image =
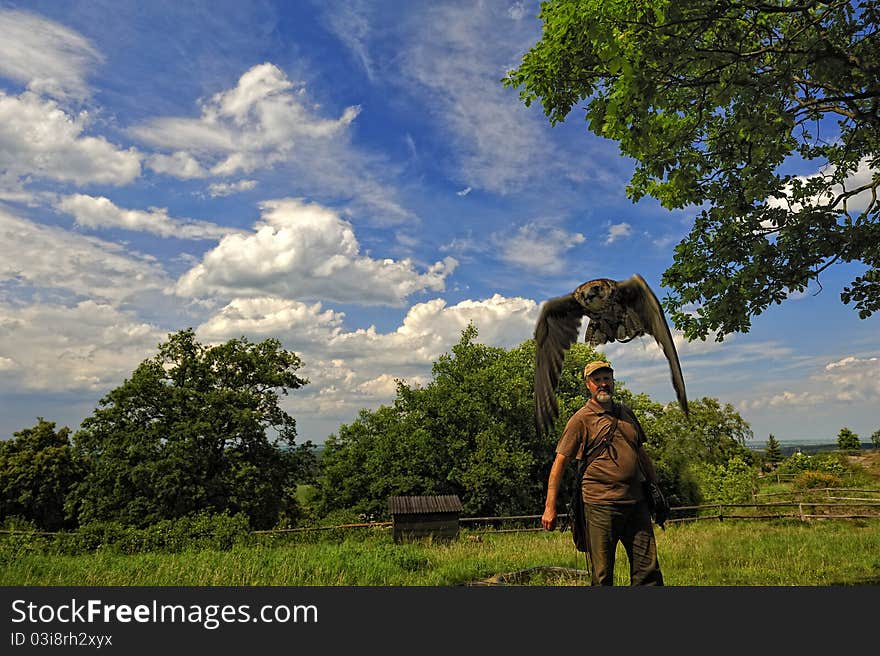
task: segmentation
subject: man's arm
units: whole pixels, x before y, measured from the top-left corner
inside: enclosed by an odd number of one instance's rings
[[[547,493],[544,512],[541,519],[544,530],[552,530],[555,526],[557,515],[556,507],[558,492],[563,476],[564,470],[568,457],[558,452],[551,467],[551,469],[548,480]]]
[[[637,456],[644,472],[648,480],[659,485],[659,480],[653,462],[648,453],[645,444],[647,438],[641,425],[634,413],[630,409],[629,413],[638,433],[638,442]]]
[[[649,481],[659,484],[659,480],[653,462],[643,444],[639,446],[638,452],[638,456],[644,471]]]

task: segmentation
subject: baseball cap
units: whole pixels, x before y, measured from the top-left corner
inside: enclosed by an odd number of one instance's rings
[[[589,363],[585,366],[584,371],[584,377],[585,379],[593,373],[598,370],[603,369],[610,369],[613,373],[613,368],[609,362],[600,360],[596,360]]]

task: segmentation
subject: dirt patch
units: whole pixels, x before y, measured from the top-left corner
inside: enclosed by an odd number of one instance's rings
[[[577,586],[590,585],[590,576],[589,571],[571,568],[548,566],[539,566],[513,572],[497,574],[487,579],[467,584],[473,586]]]
[[[880,449],[866,450],[858,454],[846,456],[851,463],[862,467],[872,476],[880,479]]]

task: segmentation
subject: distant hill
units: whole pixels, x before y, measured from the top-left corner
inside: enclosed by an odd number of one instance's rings
[[[785,441],[787,442],[780,442],[780,450],[783,456],[787,457],[799,451],[803,453],[810,454],[819,452],[834,451],[838,449],[836,442],[827,443],[807,442]],[[766,450],[766,442],[754,445],[747,445],[752,451],[762,452]],[[861,442],[861,450],[869,450],[875,448],[871,442]]]

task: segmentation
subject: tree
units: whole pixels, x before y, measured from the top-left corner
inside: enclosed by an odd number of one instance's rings
[[[769,434],[767,442],[767,447],[765,453],[765,458],[769,463],[774,464],[781,462],[783,458],[779,442],[777,440],[773,434]]]
[[[69,504],[82,523],[107,519],[140,526],[201,511],[246,513],[255,528],[270,528],[286,513],[296,513],[294,494],[297,476],[310,467],[311,443],[295,446],[295,419],[280,407],[278,396],[309,382],[295,374],[301,363],[298,356],[281,348],[278,340],[270,339],[254,344],[241,337],[213,347],[198,343],[191,328],[169,335],[168,341],[159,345],[157,355],[141,363],[127,381],[101,399],[99,408],[83,422],[73,441],[86,470],[85,479],[77,486]]]
[[[843,427],[838,434],[837,445],[839,450],[859,450],[861,446],[859,440],[859,436],[847,427]]]
[[[699,481],[703,503],[739,503],[752,501],[754,492],[758,485],[758,477],[757,470],[739,456],[733,456],[727,463],[721,464],[698,463],[695,467],[695,472]]]
[[[871,438],[871,442],[874,448],[880,448],[880,429],[873,431]]]
[[[31,521],[42,530],[53,531],[69,527],[73,524],[65,515],[65,500],[72,486],[80,479],[81,473],[72,453],[69,427],[64,427],[56,431],[54,422],[45,421],[41,416],[35,426],[13,433],[13,439],[0,441],[0,519],[15,516]]]
[[[880,309],[880,170],[880,39],[878,35],[880,0],[767,2],[698,0],[677,3],[670,0],[552,0],[542,3],[543,36],[502,83],[518,89],[526,106],[539,99],[552,125],[564,121],[574,105],[583,101],[590,131],[618,142],[621,152],[637,163],[626,194],[635,202],[649,194],[667,208],[695,207],[701,209],[688,236],[675,248],[673,264],[665,271],[661,282],[672,291],[664,300],[674,323],[690,339],[705,339],[711,330],[719,342],[731,332],[749,332],[752,317],[804,289],[834,263],[858,263],[865,269],[841,290],[842,303],[852,303],[862,319]],[[810,174],[782,173],[783,165],[794,162]]]
[[[745,446],[746,441],[752,439],[753,434],[749,425],[729,403],[722,405],[717,399],[706,397],[689,402],[689,417],[686,417],[678,404],[660,405],[641,393],[628,402],[639,418],[648,439],[647,448],[655,462],[662,486],[671,505],[688,505],[700,502],[702,498],[698,484],[697,467],[701,465],[724,467],[730,460],[737,459],[751,466],[754,462],[754,453]]]

